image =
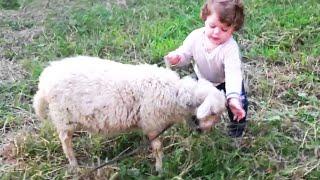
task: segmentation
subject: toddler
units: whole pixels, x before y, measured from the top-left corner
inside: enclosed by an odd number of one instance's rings
[[[246,118],[248,103],[243,83],[241,67],[241,62],[238,44],[234,39],[232,35],[242,27],[244,20],[244,14],[243,5],[241,0],[207,0],[203,6],[200,16],[204,23],[204,27],[195,30],[190,33],[179,48],[164,57],[165,61],[172,66],[182,67],[190,63],[192,58],[195,60],[194,70],[198,79],[203,78],[211,82],[219,89],[225,91],[227,99],[227,108],[230,121],[229,130],[228,134],[232,137],[238,137],[242,136],[246,123]]]

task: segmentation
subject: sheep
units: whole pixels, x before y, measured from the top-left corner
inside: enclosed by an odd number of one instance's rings
[[[79,56],[64,59],[52,62],[49,66],[44,69],[39,78],[38,90],[34,97],[33,105],[36,115],[41,119],[50,118],[58,133],[65,154],[69,162],[71,167],[75,168],[78,164],[73,151],[72,144],[72,136],[73,132],[80,129],[92,132],[104,134],[108,136],[130,131],[134,129],[140,129],[143,133],[147,135],[151,143],[153,154],[156,160],[155,166],[157,171],[162,171],[162,160],[163,154],[161,150],[162,144],[157,135],[170,124],[180,123],[194,115],[200,120],[200,129],[207,129],[212,126],[213,118],[221,114],[225,108],[225,97],[224,93],[218,90],[209,82],[202,80],[197,81],[188,77],[180,78],[178,74],[172,70],[154,65],[144,64],[137,65],[125,64],[93,57]]]

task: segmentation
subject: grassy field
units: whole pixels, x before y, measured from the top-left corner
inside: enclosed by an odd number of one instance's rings
[[[142,62],[163,65],[162,56],[179,46],[187,35],[194,29],[202,26],[199,13],[203,0],[120,0],[116,1],[106,0],[77,1],[61,0],[48,1],[34,0],[0,0],[0,179],[55,179],[76,178],[101,163],[106,159],[111,159],[128,147],[136,148],[144,138],[140,133],[133,133],[107,139],[98,135],[91,135],[84,132],[78,134],[74,141],[74,147],[78,159],[82,165],[81,171],[75,174],[68,171],[68,162],[64,155],[55,130],[49,122],[39,122],[35,116],[31,105],[33,96],[37,89],[38,77],[44,67],[51,61],[75,55],[91,55],[127,63],[137,64]],[[160,176],[156,173],[150,151],[145,151],[91,174],[92,179],[118,178],[123,179],[299,179],[319,179],[320,175],[320,13],[320,2],[316,0],[245,0],[246,14],[246,22],[244,28],[239,32],[235,36],[241,47],[249,96],[249,125],[243,138],[233,140],[226,135],[228,119],[224,118],[211,133],[201,135],[190,131],[185,125],[176,125],[161,136],[164,142],[164,171]]]

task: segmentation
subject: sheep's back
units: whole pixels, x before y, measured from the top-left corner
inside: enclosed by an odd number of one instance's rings
[[[176,92],[175,85],[180,78],[177,74],[169,70],[151,65],[127,65],[105,60],[101,60],[96,58],[82,57],[80,58],[71,58],[55,62],[45,69],[40,78],[39,88],[46,89],[48,101],[54,104],[58,111],[71,114],[69,121],[78,122],[84,126],[95,131],[119,132],[138,126],[145,125],[145,123],[139,124],[139,121],[146,116],[161,117],[171,112],[166,112],[169,106],[174,106],[173,99]]]

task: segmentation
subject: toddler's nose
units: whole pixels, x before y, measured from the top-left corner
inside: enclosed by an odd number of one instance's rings
[[[217,27],[216,26],[213,30],[214,35],[215,34],[219,34],[220,33],[220,29]]]

